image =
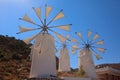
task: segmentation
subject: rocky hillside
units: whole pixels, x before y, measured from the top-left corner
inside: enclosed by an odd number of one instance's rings
[[[6,35],[7,36],[0,35],[0,80],[20,80],[28,77],[28,74],[30,70],[30,65],[31,63],[28,58],[29,54],[31,49],[30,48],[29,49],[30,45],[26,45],[22,40],[15,39],[15,37],[10,37]]]
[[[31,43],[30,45],[26,45],[22,40],[16,39],[14,38],[16,37],[9,37],[7,34],[6,36],[0,35],[0,80],[23,80],[28,78],[30,70],[31,61],[29,59],[29,55],[31,48],[30,50]],[[57,60],[56,63],[57,64],[58,64],[58,60],[57,56],[56,59]],[[58,65],[57,65],[57,69],[58,67]]]
[[[17,59],[15,60],[22,59],[26,59],[28,56],[30,52],[30,47],[29,49],[30,45],[26,45],[22,40],[15,39],[15,37],[9,37],[6,35],[7,36],[0,35],[0,60],[4,60]]]

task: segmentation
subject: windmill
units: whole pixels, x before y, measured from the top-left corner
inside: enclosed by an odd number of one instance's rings
[[[58,71],[61,72],[66,72],[70,71],[70,58],[68,52],[67,43],[66,42],[69,38],[69,34],[68,36],[67,34],[66,39],[63,43],[62,41],[62,48],[60,50],[59,62],[59,66]]]
[[[76,39],[73,39],[70,41],[75,42],[79,45],[76,45],[72,46],[73,50],[73,54],[75,51],[75,50],[79,50],[79,69],[81,65],[82,67],[83,65],[83,70],[85,71],[86,75],[92,78],[96,78],[96,75],[95,68],[92,56],[92,54],[94,54],[98,60],[102,58],[103,57],[99,56],[98,52],[104,53],[105,51],[105,49],[100,47],[104,44],[104,40],[99,40],[100,35],[99,37],[98,33],[94,34],[93,38],[91,37],[93,33],[94,32],[88,31],[87,40],[84,40],[82,37],[81,33],[80,32],[76,32],[76,34],[80,39],[79,43]]]
[[[64,13],[63,15],[62,10],[63,12],[62,8],[52,19],[48,20],[48,16],[50,13],[52,9],[52,7],[45,5],[45,12],[44,16],[45,16],[43,20],[41,14],[42,10],[41,7],[35,8],[33,6],[33,9],[37,16],[40,22],[39,24],[38,24],[31,19],[28,15],[24,15],[22,19],[21,17],[20,20],[24,21],[36,26],[38,28],[26,28],[22,26],[19,26],[20,32],[16,33],[19,34],[25,32],[37,30],[39,31],[36,35],[32,36],[31,36],[28,38],[24,40],[23,41],[27,44],[29,44],[33,39],[34,41],[34,43],[32,47],[32,61],[30,73],[30,78],[33,77],[39,78],[40,77],[47,77],[51,75],[57,76],[56,75],[56,65],[55,54],[56,50],[55,52],[55,47],[54,42],[55,44],[54,37],[48,32],[54,33],[63,43],[65,39],[66,41],[66,38],[65,38],[60,34],[53,30],[52,29],[52,28],[56,28],[61,29],[67,31],[71,30],[70,29],[71,24],[70,24],[51,26],[51,23],[59,19],[64,17]]]

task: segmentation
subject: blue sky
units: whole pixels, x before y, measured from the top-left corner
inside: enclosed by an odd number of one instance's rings
[[[103,59],[98,61],[94,56],[94,61],[97,66],[97,64],[108,63],[116,63],[120,62],[120,46],[119,48],[120,42],[120,19],[120,0],[0,0],[0,34],[5,35],[13,36],[17,38],[18,39],[23,39],[28,37],[33,34],[32,32],[18,35],[15,33],[19,31],[18,26],[20,25],[31,26],[27,23],[23,22],[17,19],[23,16],[25,15],[23,14],[27,14],[32,18],[34,18],[36,16],[33,11],[32,8],[33,7],[37,7],[42,6],[43,8],[45,4],[49,4],[48,5],[53,7],[53,11],[56,12],[61,9],[65,10],[62,12],[65,14],[65,18],[60,20],[60,23],[72,23],[70,35],[74,37],[76,37],[74,34],[74,32],[78,32],[79,30],[82,34],[83,32],[83,37],[86,36],[87,32],[88,28],[89,29],[95,32],[98,32],[101,38],[105,40],[105,44],[104,47],[108,49],[107,50],[104,54],[100,53],[99,53],[103,58]],[[78,58],[77,56],[78,54],[73,55],[73,57],[70,53],[71,61],[71,67],[75,68],[78,67]],[[60,33],[63,34],[62,30]],[[37,21],[36,19],[33,20]],[[32,27],[34,27],[33,24]]]

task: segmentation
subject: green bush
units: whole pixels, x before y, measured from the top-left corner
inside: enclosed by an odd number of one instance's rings
[[[83,70],[83,66],[81,65],[79,70],[78,71],[78,76],[83,77],[85,76],[85,71]]]

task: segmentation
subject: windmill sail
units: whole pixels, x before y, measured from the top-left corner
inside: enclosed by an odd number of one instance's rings
[[[82,36],[80,32],[76,32],[76,33],[82,40]]]
[[[78,43],[78,42],[74,37],[73,39],[72,37],[71,42],[75,42]]]
[[[96,44],[102,45],[103,43],[104,45],[104,41],[103,40],[101,41],[96,42]]]
[[[19,26],[20,33],[19,31],[17,34],[24,32],[31,31],[32,30],[41,29],[39,28],[24,28],[23,26]]]
[[[52,7],[46,6],[46,15],[45,13],[46,18],[47,18],[52,9]]]
[[[78,50],[79,48],[77,45],[73,45],[72,47],[74,50]]]
[[[64,15],[61,11],[53,20],[54,21],[64,17]]]
[[[100,57],[96,52],[93,52],[96,57],[98,60],[102,59],[101,55]]]
[[[59,38],[62,43],[64,43],[66,40],[67,39],[62,36],[62,35],[55,32],[54,32],[57,37]]]
[[[103,53],[105,52],[105,49],[103,48],[96,48],[97,50]]]
[[[24,17],[19,19],[22,20],[23,20],[30,23],[35,24],[29,17],[28,15],[24,15]]]
[[[62,9],[55,17],[48,22],[47,26],[54,21],[64,17],[64,14],[62,13]]]
[[[62,29],[63,30],[70,31],[70,26],[68,25],[65,25],[61,26],[57,26],[56,28]]]
[[[26,44],[28,44],[40,34],[36,34],[38,35],[35,35],[23,40]]]
[[[41,19],[41,8],[40,7],[38,8],[33,8],[39,19]]]
[[[90,37],[92,33],[91,31],[88,31],[88,37]]]
[[[97,33],[93,38],[94,41],[96,39],[100,37],[99,36]]]

